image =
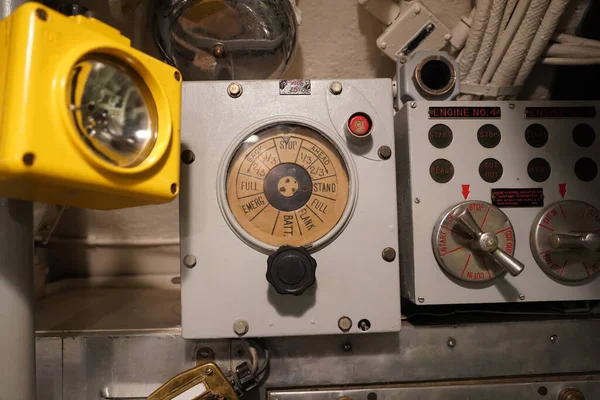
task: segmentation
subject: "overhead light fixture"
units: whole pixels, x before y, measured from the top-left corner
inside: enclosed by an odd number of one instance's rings
[[[0,196],[95,209],[112,209],[171,201],[178,193],[179,179],[181,76],[176,69],[132,48],[129,40],[113,28],[98,21],[81,15],[68,17],[32,1],[23,5],[10,16],[0,22],[0,41],[3,49],[0,70],[0,86],[5,91],[0,99]]]

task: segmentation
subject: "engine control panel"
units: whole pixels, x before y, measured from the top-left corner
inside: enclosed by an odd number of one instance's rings
[[[400,293],[398,251],[397,203],[392,84],[390,79],[332,81],[302,80],[184,83],[182,119],[182,180],[180,202],[182,277],[182,331],[185,338],[213,338],[385,332],[400,330]]]
[[[600,298],[600,281],[596,278],[600,270],[600,181],[598,167],[600,160],[600,122],[597,117],[597,104],[583,103],[481,102],[408,102],[396,115],[396,133],[402,285],[402,295],[417,304],[444,304],[587,300]]]

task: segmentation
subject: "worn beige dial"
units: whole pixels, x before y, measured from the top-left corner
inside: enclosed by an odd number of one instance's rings
[[[246,232],[256,239],[273,246],[289,245],[302,246],[316,242],[332,230],[340,220],[348,202],[349,190],[348,173],[341,156],[332,143],[319,133],[307,127],[287,124],[280,124],[268,128],[248,138],[234,154],[227,173],[227,201],[236,220]]]

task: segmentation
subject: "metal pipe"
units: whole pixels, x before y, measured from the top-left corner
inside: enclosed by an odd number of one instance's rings
[[[7,400],[34,400],[36,396],[34,304],[33,275],[33,202],[1,198],[0,203],[0,352],[4,360],[0,365],[0,386]],[[0,20],[7,17],[18,7],[27,0],[0,0]]]

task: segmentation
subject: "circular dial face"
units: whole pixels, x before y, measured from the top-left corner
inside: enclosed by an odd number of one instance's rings
[[[228,204],[236,220],[246,232],[256,239],[269,245],[276,246],[288,245],[303,246],[319,240],[332,230],[340,220],[348,202],[349,190],[348,173],[341,155],[329,141],[319,133],[307,127],[287,124],[280,124],[268,128],[246,139],[234,155],[228,169],[226,187]]]
[[[471,249],[471,239],[458,222],[453,219],[453,214],[458,207],[462,206],[466,207],[480,227],[483,232],[493,233],[498,238],[498,247],[510,255],[514,255],[515,236],[513,227],[507,216],[499,209],[486,202],[480,201],[470,201],[458,204],[445,212],[440,218],[434,228],[432,240],[434,254],[441,267],[452,276],[463,281],[474,282],[490,281],[505,270],[493,260],[489,254]]]
[[[99,157],[119,167],[135,167],[145,160],[153,148],[157,138],[156,109],[149,90],[144,82],[133,69],[108,56],[98,55],[90,55],[77,63],[72,70],[69,85],[69,102],[75,123],[83,140]]]
[[[566,281],[577,281],[587,279],[600,271],[600,252],[581,247],[551,248],[551,236],[558,234],[567,234],[584,236],[589,233],[600,233],[600,211],[584,202],[576,201],[563,201],[552,205],[539,214],[532,226],[530,239],[532,254],[538,264],[546,273],[555,278]]]

